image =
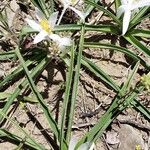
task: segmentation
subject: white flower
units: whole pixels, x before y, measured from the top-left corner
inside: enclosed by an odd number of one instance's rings
[[[72,44],[72,40],[70,38],[64,37],[58,37],[54,38],[53,36],[53,42],[54,40],[56,44],[56,48],[57,47],[59,51],[63,52],[65,50],[66,46],[71,46]]]
[[[71,46],[72,44],[72,42],[70,38],[64,37],[63,38],[59,38],[61,39],[58,41],[59,45],[58,43],[59,46],[59,48],[62,52],[64,50],[66,46]],[[60,41],[61,42],[59,42],[59,41]]]
[[[74,7],[80,0],[60,0],[64,7],[60,17],[57,23],[57,25],[59,25],[64,14],[67,9],[69,8],[73,11],[84,21],[85,19],[85,13],[78,10]]]
[[[77,150],[93,150],[95,146],[95,144],[94,143],[90,146],[90,142],[86,142],[86,143],[82,144],[79,147]],[[72,137],[69,144],[69,147],[68,150],[74,150],[75,149],[75,147],[78,141],[77,141],[77,138],[76,137]],[[90,146],[90,147],[89,146]]]
[[[124,35],[127,31],[129,24],[131,16],[133,10],[146,6],[149,6],[150,4],[150,0],[121,0],[121,4],[123,4],[118,8],[117,15],[119,17],[124,13],[123,21],[123,25],[122,34]]]
[[[58,13],[59,12],[55,12],[51,14],[48,20],[44,17],[44,15],[39,11],[40,10],[36,8],[36,16],[38,20],[39,21],[36,21],[26,18],[26,20],[30,27],[34,29],[34,30],[39,32],[34,39],[33,43],[35,44],[42,41],[43,40],[47,38],[49,38],[53,40],[54,42],[58,43],[59,47],[66,46],[71,46],[71,39],[69,38],[62,38],[58,35],[57,34],[53,34],[53,30],[56,24]]]
[[[49,46],[50,53],[54,55],[61,54],[61,56],[64,56],[68,51],[69,50],[65,47],[73,45],[72,44],[72,40],[71,39],[67,37],[54,36],[52,37],[53,39],[53,43],[52,41],[50,48]]]

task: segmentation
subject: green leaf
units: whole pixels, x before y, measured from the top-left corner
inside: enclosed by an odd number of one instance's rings
[[[30,97],[18,95],[18,97],[17,97],[20,101],[25,102],[33,103],[37,103],[37,101],[34,97]],[[11,97],[13,95],[11,93],[5,92],[0,92],[0,101],[1,101],[7,98],[7,97]]]
[[[144,88],[137,86],[135,90],[133,90],[129,96],[128,95],[125,100],[123,96],[124,101],[118,97],[120,97],[121,96],[116,96],[111,105],[106,112],[99,120],[95,126],[86,134],[85,135],[78,143],[75,149],[76,149],[82,144],[88,141],[89,142],[93,143],[94,142],[99,138],[101,137],[104,131],[111,123],[125,108],[129,106],[129,105],[132,101],[132,100],[136,98],[140,91],[141,92],[143,89]],[[123,101],[123,103],[119,104],[119,101]]]
[[[149,7],[144,7],[141,9],[140,10],[133,18],[130,22],[130,24],[129,29],[130,29],[134,26],[138,24],[141,20],[141,19],[144,15],[149,9]]]
[[[18,66],[18,68],[17,68],[11,72],[10,71],[10,75],[9,73],[1,82],[0,80],[0,89],[3,88],[4,85],[7,84],[16,77],[23,72],[23,70],[22,66]],[[40,59],[44,58],[42,57],[46,55],[42,53],[41,55],[36,55],[32,57],[28,60],[25,62],[27,67],[28,67],[32,64],[33,65],[40,61],[42,60]],[[15,55],[16,57],[16,54]]]
[[[115,0],[115,7],[116,13],[118,8],[121,4],[120,0]]]
[[[11,140],[12,141],[16,144],[24,141],[23,140],[23,139],[17,135],[13,133],[9,133],[11,132],[5,130],[5,129],[0,128],[0,137],[1,139],[6,138],[8,139],[6,140]],[[24,144],[28,146],[32,149],[40,150],[42,149],[38,147],[33,143],[35,142],[33,142],[28,138],[26,138],[24,142]]]
[[[94,8],[94,6],[89,4],[86,8],[85,10],[85,14],[87,15],[85,15],[86,17],[91,13]],[[98,3],[100,1],[98,0],[94,0],[95,3]],[[93,3],[93,0],[92,1]]]
[[[64,99],[63,104],[62,114],[61,112],[62,115],[61,120],[61,126],[60,139],[61,143],[60,141],[60,150],[66,150],[67,148],[66,149],[64,142],[63,144],[64,136],[64,132],[65,122],[67,110],[68,110],[70,106],[68,104],[71,90],[72,78],[73,78],[74,64],[74,48],[75,50],[74,43],[71,49],[71,58],[69,67],[68,71],[69,70],[67,74],[66,86]]]
[[[48,9],[46,5],[45,0],[31,0],[31,1],[34,5],[36,7],[40,10],[42,11],[40,12],[44,12],[43,13],[46,17],[48,19],[50,14],[50,10]]]
[[[123,87],[122,87],[120,92],[120,96],[123,96],[131,90],[130,88],[132,84],[131,84],[133,79],[134,79],[135,76],[139,67],[140,63],[138,61],[135,66],[134,67],[134,68],[130,74],[125,82],[124,81]]]
[[[131,103],[132,106],[133,104],[134,109],[141,113],[141,114],[149,120],[150,120],[150,110],[149,110],[144,106],[136,99],[134,99]]]
[[[16,55],[14,51],[7,51],[9,52],[4,52],[0,53],[0,60],[6,60],[16,57]]]
[[[118,28],[118,26],[112,25],[85,25],[85,31],[95,31],[99,32],[110,33],[118,35],[120,31]],[[80,31],[81,29],[81,25],[73,24],[67,24],[65,25],[60,25],[55,27],[54,30],[54,31],[58,32],[71,31]],[[33,33],[37,32],[28,26],[24,26],[22,29],[21,34],[20,32],[20,37],[22,37],[26,35],[32,33]]]
[[[10,32],[9,25],[8,24],[8,20],[6,10],[5,8],[4,11],[0,11],[0,20],[1,24],[0,25],[3,29],[9,32]]]
[[[15,99],[20,94],[21,90],[25,88],[28,84],[28,83],[27,79],[25,79],[15,88],[14,92],[10,95],[12,96],[10,96],[5,100],[7,101],[5,105],[2,110],[3,113],[7,114],[7,112],[9,109],[11,105]],[[35,78],[40,74],[50,61],[48,58],[44,58],[33,70],[32,68],[31,75],[31,76]],[[3,118],[1,116],[0,118],[0,122],[1,122]]]
[[[140,51],[145,53],[149,58],[150,56],[150,49],[145,46],[141,43],[140,43],[138,39],[137,41],[137,38],[131,35],[127,34],[127,35],[123,37],[130,43],[140,50]]]
[[[72,125],[73,121],[73,117],[75,108],[75,104],[77,96],[78,90],[78,84],[79,80],[80,72],[81,61],[83,48],[84,40],[84,36],[85,28],[83,24],[81,31],[81,33],[79,45],[79,50],[77,58],[77,64],[75,68],[75,74],[73,86],[71,99],[70,103],[71,102],[70,110],[69,114],[67,130],[67,142],[71,141],[70,140]]]
[[[100,32],[109,33],[116,34],[116,36],[119,32],[118,26],[112,25],[85,25],[85,31],[96,31]],[[81,29],[81,25],[71,24],[67,25],[61,25],[57,26],[54,30],[58,32],[67,31],[76,31]]]
[[[116,92],[120,91],[119,87],[115,84],[113,80],[103,71],[101,69],[88,59],[84,57],[83,57],[81,62],[82,64],[83,65],[89,70],[92,72],[103,81],[105,81],[103,82],[110,86],[113,90],[118,91]]]
[[[102,11],[107,15],[113,19],[117,24],[121,26],[121,23],[119,19],[113,14],[108,10],[104,8],[104,7],[99,5],[95,3],[90,0],[85,0],[86,3],[91,5],[100,10],[101,11]]]
[[[140,61],[141,64],[148,69],[150,69],[150,65],[146,63],[143,59],[131,51],[126,48],[118,46],[112,44],[108,44],[95,42],[85,42],[84,45],[84,47],[93,48],[100,48],[115,50],[123,53],[130,57],[134,60],[136,61]]]
[[[21,128],[17,122],[10,118],[5,114],[1,111],[0,110],[0,115],[7,119],[10,123],[11,121],[11,125],[12,123],[19,131],[25,135],[25,138],[26,136],[29,140],[30,138],[30,141],[36,146],[34,147],[38,147],[38,149],[43,150],[47,150],[44,148],[45,147],[41,145],[36,142],[22,127]]]
[[[146,38],[150,38],[150,30],[138,29],[134,29],[129,33],[133,36],[142,37]]]
[[[44,101],[43,97],[41,95],[38,91],[36,86],[33,80],[31,75],[30,74],[28,69],[20,52],[18,46],[15,50],[17,57],[18,57],[21,64],[24,69],[25,72],[30,86],[33,92],[37,98],[38,101],[41,107],[41,109],[42,109],[49,124],[57,139],[59,139],[59,133],[60,135],[59,130],[55,121],[52,116],[52,115],[49,110],[45,102]]]

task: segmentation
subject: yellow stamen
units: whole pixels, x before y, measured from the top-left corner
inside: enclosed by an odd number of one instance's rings
[[[49,24],[48,20],[44,19],[40,21],[40,24],[43,29],[44,30],[49,33],[53,32],[52,31],[52,29]]]

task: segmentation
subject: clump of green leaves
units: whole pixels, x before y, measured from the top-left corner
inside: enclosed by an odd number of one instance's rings
[[[132,50],[115,43],[105,42],[95,42],[92,36],[87,38],[85,32],[92,32],[109,34],[118,38],[131,45],[138,49],[139,53],[143,53],[146,57],[150,57],[150,48],[142,43],[144,37],[146,39],[150,38],[150,31],[146,29],[137,29],[136,26],[140,24],[140,22],[149,16],[149,1],[143,1],[114,0],[112,4],[116,6],[114,12],[108,10],[106,6],[97,0],[85,0],[84,2],[85,8],[83,12],[76,8],[80,0],[75,1],[67,0],[55,2],[54,0],[45,1],[41,0],[31,0],[31,4],[35,9],[34,19],[28,16],[25,20],[28,25],[23,26],[22,30],[20,31],[17,46],[13,51],[3,52],[0,53],[0,60],[4,60],[17,58],[19,61],[21,66],[10,72],[5,78],[0,81],[0,88],[5,90],[2,94],[0,94],[6,103],[0,111],[0,121],[1,123],[6,119],[19,129],[24,134],[24,138],[9,132],[2,128],[0,130],[0,134],[1,138],[6,137],[14,141],[19,144],[18,148],[22,147],[25,145],[36,150],[46,149],[45,146],[40,144],[33,138],[8,115],[12,104],[21,96],[23,97],[24,103],[34,103],[34,105],[40,105],[40,108],[43,112],[49,126],[48,127],[53,133],[51,146],[55,149],[66,150],[69,148],[69,144],[72,140],[72,128],[76,102],[78,93],[79,85],[80,72],[83,67],[93,74],[93,76],[99,78],[108,89],[108,87],[116,93],[116,97],[112,99],[112,102],[109,107],[94,126],[80,139],[73,144],[73,149],[90,150],[94,148],[94,144],[116,117],[124,110],[128,107],[131,106],[138,111],[143,114],[146,118],[150,119],[150,111],[137,100],[138,95],[144,90],[143,85],[150,91],[150,74],[144,75],[141,78],[141,83],[137,83],[135,87],[131,87],[134,78],[137,73],[140,65],[149,72],[150,68],[148,63],[139,55]],[[63,61],[66,67],[66,77],[62,109],[60,119],[61,124],[57,123],[48,107],[46,102],[38,90],[35,82],[37,78],[56,56],[59,60]],[[132,59],[132,68],[125,82],[120,86],[104,71],[82,53],[87,48],[100,49],[104,49],[122,53]],[[96,10],[100,12],[112,21],[106,25],[104,24],[89,25],[87,21],[94,11],[92,10]],[[68,8],[78,15],[78,22],[73,24],[63,24],[64,14]],[[22,80],[14,90],[14,91],[10,93],[4,92],[8,89],[4,87],[21,74],[23,75]],[[0,16],[1,26],[8,32],[10,32],[7,23],[1,11]],[[34,95],[34,101],[30,98],[22,94],[26,89],[30,89]],[[34,42],[25,43],[29,36]],[[131,13],[135,8],[140,8],[138,11],[131,15]],[[62,5],[62,11],[59,13],[58,5]],[[31,44],[32,47],[26,48],[25,44]],[[5,35],[1,32],[1,38]],[[78,36],[74,35],[79,32]]]

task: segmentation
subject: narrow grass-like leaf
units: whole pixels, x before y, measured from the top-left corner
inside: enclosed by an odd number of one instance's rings
[[[35,103],[39,102],[33,97],[31,97],[23,96],[23,97],[20,95],[18,95],[17,99],[18,97],[20,101],[21,100],[23,102]],[[0,101],[2,101],[8,97],[11,97],[13,95],[11,93],[5,92],[0,92]]]
[[[108,33],[114,34],[118,35],[120,31],[118,28],[118,26],[114,25],[85,25],[85,31],[94,31]],[[77,31],[81,30],[81,25],[73,24],[67,24],[65,25],[60,25],[55,27],[54,30],[54,31],[58,32],[71,31]],[[24,26],[22,29],[21,34],[20,32],[20,36],[25,36],[26,34],[33,33],[37,32],[28,26]]]
[[[129,29],[130,29],[139,24],[140,22],[145,21],[143,20],[150,17],[150,13],[148,13],[148,14],[141,17],[135,22],[133,23],[131,22]]]
[[[22,27],[24,28],[21,29],[20,35],[19,33],[20,39],[21,41],[22,39],[22,37],[30,33],[34,33],[37,32],[37,31],[33,29],[29,26],[26,25]]]
[[[63,104],[62,112],[61,115],[62,113],[61,120],[61,126],[60,139],[61,143],[60,141],[60,150],[65,150],[66,148],[63,142],[64,138],[64,129],[65,125],[66,113],[68,109],[70,106],[68,106],[69,99],[71,90],[71,85],[73,76],[74,66],[74,43],[71,49],[71,53],[70,64],[69,69],[67,75],[66,83],[66,87],[64,99]]]
[[[131,91],[129,95],[126,98],[124,97],[126,93],[128,88],[129,88],[131,82],[139,65],[139,63],[136,64],[131,74],[128,78],[128,79],[116,97],[113,101],[111,105],[104,115],[103,115],[95,126],[86,134],[78,144],[77,147],[85,142],[93,142],[98,139],[97,138],[101,136],[103,132],[108,126],[120,113],[122,111],[128,106],[129,106],[133,99],[137,97],[138,93],[142,91],[144,89],[140,85],[135,88],[135,90]],[[124,94],[121,96],[120,98],[120,94]]]
[[[136,98],[140,92],[141,93],[144,89],[144,87],[139,84],[138,84],[133,91],[129,92],[132,94],[128,94],[129,96],[124,100],[124,104],[122,105],[121,106],[121,107],[125,107],[123,105],[128,106],[130,106],[133,100],[136,99]]]
[[[10,31],[9,26],[7,20],[7,18],[6,13],[7,15],[6,10],[3,11],[0,11],[0,19],[1,25],[0,25],[4,30],[9,31]]]
[[[50,9],[50,13],[53,13],[55,8],[55,4],[54,0],[49,0],[49,5],[47,5],[51,7],[47,9]]]
[[[19,143],[19,145],[13,150],[22,150],[24,144],[23,141]]]
[[[20,136],[13,134],[15,133],[9,133],[11,132],[7,131],[6,130],[1,128],[0,131],[0,139],[7,138],[7,140],[10,140],[17,144],[18,143],[23,141],[23,138],[19,137]],[[36,145],[28,138],[26,138],[24,142],[24,146],[25,145],[31,148],[31,149],[38,150],[42,150],[38,147],[36,147]]]
[[[116,13],[118,8],[121,4],[120,0],[114,0],[115,2],[115,7]]]
[[[94,8],[95,7],[89,4],[86,8],[85,11],[85,16],[87,17],[91,12]],[[95,3],[99,2],[99,0],[94,0]],[[93,0],[92,1],[93,3]]]
[[[24,134],[26,138],[30,139],[31,142],[37,147],[38,147],[39,150],[47,150],[44,148],[45,147],[41,145],[36,142],[22,127],[21,128],[17,122],[10,118],[5,114],[1,111],[0,110],[0,115],[4,117],[5,118],[15,126],[18,130]]]
[[[130,22],[130,24],[129,29],[133,27],[133,25],[135,25],[139,23],[139,19],[140,21],[141,19],[145,13],[149,10],[149,9],[148,5],[147,7],[141,8],[140,10],[133,18]]]
[[[120,103],[118,102],[123,100],[119,98],[118,97],[117,95],[116,97],[113,101],[113,102],[109,108],[106,112],[99,120],[97,124],[82,138],[78,143],[76,147],[76,148],[80,146],[82,144],[88,141],[88,142],[92,142],[91,143],[96,141],[99,137],[101,137],[104,131],[117,116],[130,104],[132,100],[136,98],[139,92],[140,92],[144,89],[140,87],[138,87],[122,102],[124,103],[118,104]]]
[[[14,91],[11,96],[6,99],[7,102],[6,103],[2,110],[3,113],[6,114],[7,114],[7,112],[11,105],[15,99],[20,94],[21,90],[27,86],[28,84],[28,83],[27,79],[24,79],[17,87]],[[48,58],[44,58],[32,71],[31,73],[31,77],[34,77],[35,78],[40,74],[50,61]],[[0,118],[0,122],[1,122],[3,118],[1,116]]]
[[[59,130],[55,121],[52,116],[52,115],[49,110],[47,106],[44,101],[43,97],[41,95],[38,91],[36,86],[32,78],[26,65],[25,64],[24,59],[22,57],[18,47],[15,50],[16,54],[18,57],[20,62],[23,67],[27,77],[28,81],[33,92],[37,98],[38,101],[42,109],[49,124],[57,139],[59,139]]]
[[[100,10],[101,11],[102,11],[107,15],[113,19],[117,24],[121,26],[121,23],[119,19],[113,14],[108,10],[104,8],[104,7],[99,5],[95,3],[90,0],[85,0],[86,3],[91,5]]]
[[[48,9],[44,0],[31,0],[31,2],[36,6],[34,7],[38,7],[45,15],[48,20],[50,14],[49,9]]]
[[[150,38],[150,30],[138,29],[134,29],[129,33],[133,36],[142,37],[146,38]]]
[[[126,94],[124,93],[128,93],[132,84],[131,83],[134,77],[137,72],[138,68],[140,64],[141,63],[137,62],[134,68],[131,73],[128,77],[128,78],[125,82],[121,90],[121,91],[120,95],[123,96]]]
[[[0,82],[0,89],[6,84],[10,83],[8,82],[10,81],[21,73],[22,73],[23,69],[22,66],[18,66],[18,68],[17,68],[9,74],[1,81]],[[30,61],[29,59],[25,62],[27,67],[31,65],[31,64],[35,65],[33,64],[37,63],[37,61],[41,61],[41,58],[44,58],[42,57],[46,55],[45,54],[43,55],[42,53],[41,55],[37,55],[30,58],[32,59]]]
[[[149,120],[150,120],[150,110],[149,110],[144,106],[136,99],[134,99],[131,103],[131,104],[134,108],[136,110],[139,112],[145,117]]]
[[[16,55],[14,51],[10,51],[6,52],[1,52],[0,55],[0,60],[6,60],[11,59],[15,57],[16,57]]]
[[[107,44],[95,42],[85,42],[84,45],[84,47],[93,48],[102,48],[114,50],[121,52],[132,58],[134,61],[140,61],[141,64],[148,69],[150,69],[150,65],[146,63],[143,59],[131,51],[126,48],[118,46],[111,44]]]
[[[109,33],[116,34],[116,36],[119,32],[118,26],[112,25],[85,25],[85,31],[96,31],[100,32]],[[65,31],[74,31],[79,30],[81,29],[81,25],[71,24],[67,25],[60,25],[55,28],[55,31],[60,31],[58,32]]]
[[[145,53],[149,58],[150,56],[150,49],[145,46],[140,42],[139,43],[139,39],[138,41],[137,38],[131,35],[124,36],[124,38],[130,43],[140,50],[140,51]]]
[[[92,62],[88,59],[84,57],[83,57],[81,62],[82,64],[83,65],[89,70],[92,72],[98,77],[105,83],[111,87],[111,88],[117,92],[121,90],[120,89],[108,75],[97,66]]]
[[[74,113],[75,108],[75,104],[77,96],[78,90],[78,85],[80,73],[80,69],[81,63],[82,55],[84,40],[84,35],[85,29],[84,25],[82,25],[81,34],[79,45],[79,50],[77,58],[77,64],[75,68],[75,74],[73,86],[72,93],[70,110],[68,123],[67,132],[67,142],[71,141],[70,140],[72,126]]]

